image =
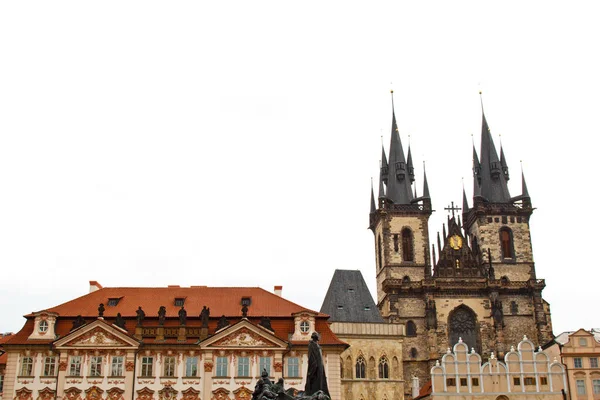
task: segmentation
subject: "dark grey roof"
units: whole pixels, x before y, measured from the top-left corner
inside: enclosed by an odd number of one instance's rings
[[[320,311],[323,313],[330,315],[330,322],[338,322],[381,323],[385,322],[381,316],[377,307],[371,295],[360,271],[356,270],[335,270],[334,274]]]

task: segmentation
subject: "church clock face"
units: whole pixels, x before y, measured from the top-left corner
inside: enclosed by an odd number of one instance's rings
[[[458,235],[452,235],[454,236],[450,237],[449,242],[450,246],[455,250],[457,250],[461,248],[463,243],[462,238]]]

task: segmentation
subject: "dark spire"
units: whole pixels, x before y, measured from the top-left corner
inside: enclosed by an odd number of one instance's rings
[[[463,210],[463,214],[464,213],[468,212],[469,208],[466,193],[463,185],[463,204],[462,206]]]
[[[410,144],[409,142],[409,145],[407,159],[408,174],[410,178],[411,183],[415,181],[415,177],[413,164],[412,159]]]
[[[388,175],[389,167],[383,144],[382,145],[381,165],[380,168],[380,180],[385,183],[387,184],[388,180]]]
[[[411,190],[411,182],[398,130],[394,108],[393,110],[392,127],[389,154],[389,163],[387,189],[387,198],[396,204],[409,204],[413,198],[413,194]],[[392,109],[393,107],[393,90],[392,92]]]
[[[476,179],[479,183],[481,180],[481,167],[475,147],[475,145],[473,142],[473,171],[474,179]]]
[[[500,162],[502,170],[502,172],[507,182],[509,179],[509,175],[508,168],[504,152],[503,147],[501,142],[500,145]]]
[[[530,198],[527,187],[524,175],[524,173],[522,170],[522,197],[526,198]]]
[[[385,191],[384,184],[383,180],[380,179],[379,184],[379,191],[378,198],[381,199],[385,198]]]
[[[425,168],[425,164],[423,165],[424,177],[423,196],[421,197],[426,198],[430,198],[430,196],[427,178]]]
[[[480,169],[481,185],[480,183],[481,196],[493,203],[507,203],[511,200],[506,181],[506,178],[503,173],[501,163],[496,150],[484,112],[482,102],[482,123],[480,161]]]
[[[376,212],[376,206],[374,194],[373,184],[373,180],[371,177],[371,197],[370,212],[371,214]]]

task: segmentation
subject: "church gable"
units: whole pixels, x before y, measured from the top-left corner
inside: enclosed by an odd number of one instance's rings
[[[266,330],[252,324],[246,320],[243,320],[238,323],[220,332],[202,343],[202,347],[220,347],[218,348],[231,347],[266,348],[284,348],[288,345]]]
[[[473,249],[469,246],[459,224],[453,216],[448,222],[448,231],[447,236],[444,231],[443,245],[439,240],[438,236],[439,259],[435,266],[434,273],[434,277],[441,277],[480,278],[487,275],[481,256],[477,248]]]
[[[139,343],[118,329],[111,326],[102,321],[98,320],[92,323],[72,332],[63,338],[59,340],[55,344],[57,348],[67,347],[88,348],[92,348],[107,347],[111,348],[118,347],[138,347]]]

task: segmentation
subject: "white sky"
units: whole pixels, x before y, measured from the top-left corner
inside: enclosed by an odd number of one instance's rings
[[[546,279],[545,299],[551,303],[555,333],[600,325],[594,314],[598,276],[594,235],[599,224],[595,208],[600,80],[598,2],[565,2],[306,2],[6,1],[0,3],[0,332],[20,330],[26,313],[50,307],[88,292],[88,280],[97,280],[105,286],[165,286],[169,284],[223,286],[283,286],[284,297],[318,311],[335,268],[360,269],[374,294],[375,278],[373,238],[368,226],[370,177],[377,179],[381,132],[388,147],[391,118],[389,88],[395,89],[396,114],[405,149],[410,136],[417,173],[418,193],[422,193],[422,163],[424,159],[435,210],[430,222],[431,241],[448,214],[442,209],[452,201],[461,203],[462,177],[471,198],[471,134],[478,148],[481,120],[478,91],[482,87],[487,118],[497,144],[500,133],[511,172],[511,195],[520,195],[520,159],[523,163],[535,210],[531,224],[537,275]]]

